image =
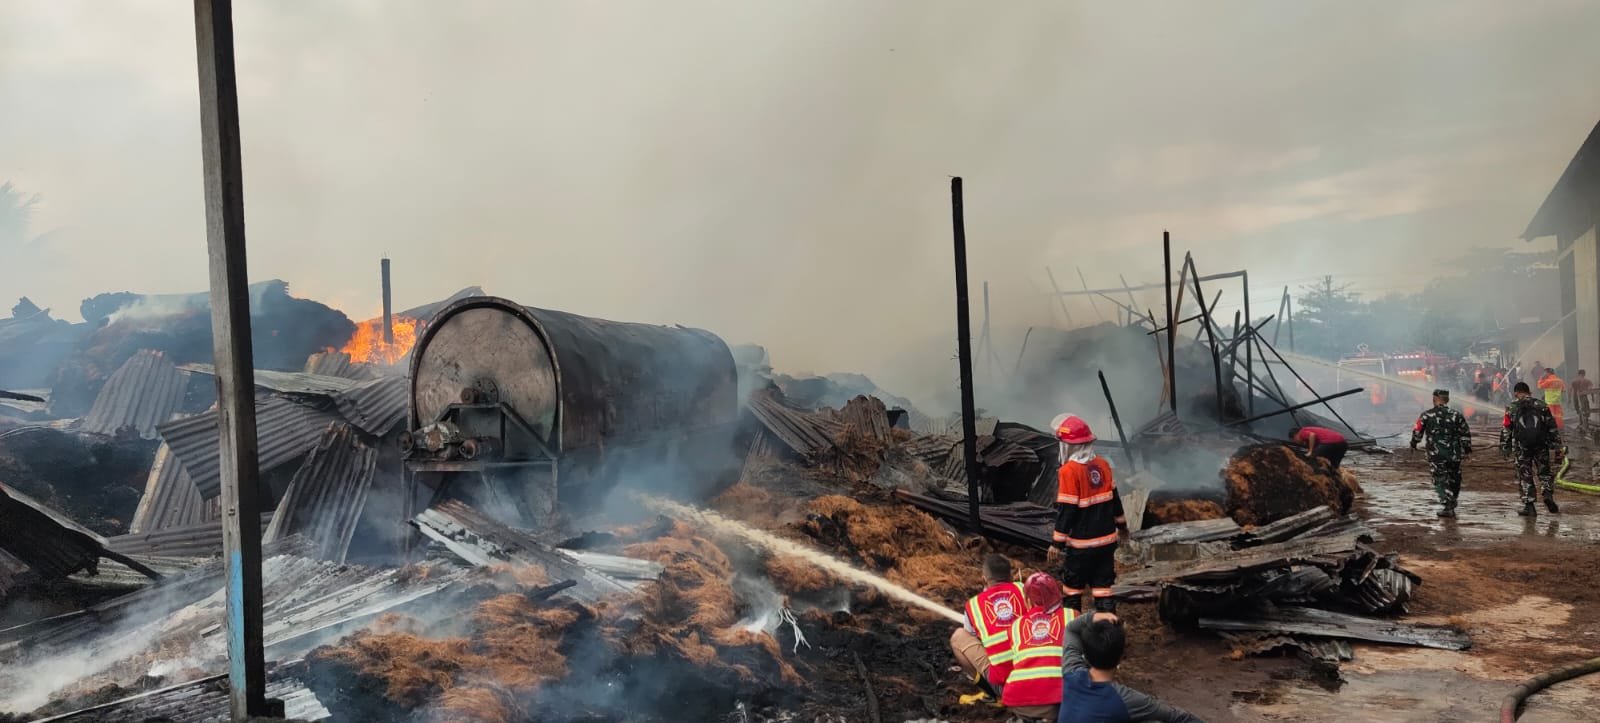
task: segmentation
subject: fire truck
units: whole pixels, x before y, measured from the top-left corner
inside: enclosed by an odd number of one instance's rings
[[[1427,394],[1404,386],[1384,384],[1371,378],[1369,374],[1402,380],[1424,387],[1434,387],[1454,373],[1455,362],[1447,357],[1424,350],[1387,354],[1373,352],[1363,343],[1355,354],[1342,357],[1338,363],[1339,370],[1338,383],[1341,388],[1352,385],[1364,386],[1368,392],[1368,399],[1374,407],[1385,407],[1395,403],[1415,404],[1427,402]],[[1345,374],[1345,370],[1364,373]]]

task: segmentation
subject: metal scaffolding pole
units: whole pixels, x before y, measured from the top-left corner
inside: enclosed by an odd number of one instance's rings
[[[951,179],[951,193],[954,245],[959,369],[962,412],[963,448],[964,467],[967,477],[969,521],[975,529],[982,530],[982,524],[979,512],[980,478],[977,457],[970,326],[962,180],[959,176]]]

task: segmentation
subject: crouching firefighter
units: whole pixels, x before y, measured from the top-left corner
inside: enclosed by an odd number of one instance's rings
[[[1066,627],[1077,615],[1062,605],[1061,583],[1047,573],[1037,572],[1028,577],[1024,587],[1029,609],[1012,624],[1010,634],[1010,670],[1004,682],[1001,702],[1012,713],[1026,721],[1057,721],[1063,693],[1063,659]]]
[[[1083,420],[1073,415],[1057,416],[1053,426],[1060,444],[1062,463],[1058,473],[1057,516],[1048,561],[1053,564],[1060,560],[1065,605],[1075,611],[1080,610],[1082,592],[1091,590],[1096,610],[1114,612],[1115,553],[1120,533],[1127,531],[1122,502],[1116,491],[1111,467],[1107,460],[1094,453],[1092,445],[1096,438]]]
[[[985,700],[999,702],[1003,685],[1011,669],[1010,633],[1012,624],[1028,610],[1023,584],[1012,580],[1011,561],[1003,555],[991,554],[984,559],[983,572],[986,588],[966,602],[964,626],[951,635],[951,645],[959,666],[981,688],[983,693],[960,696],[962,704],[970,704]]]

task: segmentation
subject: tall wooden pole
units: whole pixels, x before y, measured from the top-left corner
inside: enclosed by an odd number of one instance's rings
[[[194,0],[200,99],[203,171],[215,374],[218,390],[218,417],[226,599],[225,625],[229,660],[230,708],[234,721],[273,714],[266,701],[262,619],[260,500],[248,282],[246,263],[239,122],[230,0]]]
[[[1177,338],[1172,284],[1170,235],[1169,231],[1163,231],[1163,242],[1167,341],[1167,383],[1170,409],[1175,414],[1177,409],[1175,378],[1175,346]]]
[[[970,522],[974,530],[982,530],[979,512],[980,478],[977,456],[976,431],[971,345],[962,182],[960,176],[951,179],[951,189],[957,310],[958,353],[962,412],[963,450],[969,497],[968,502]]]
[[[1248,280],[1248,270],[1244,269],[1242,273],[1243,305],[1243,312],[1247,325],[1253,325],[1254,321],[1250,311],[1250,296]],[[1246,373],[1247,383],[1253,384],[1254,376],[1253,364],[1254,350],[1253,345],[1246,345],[1245,349],[1246,363]],[[1246,400],[1246,410],[1248,415],[1254,415],[1254,394],[1249,394]]]

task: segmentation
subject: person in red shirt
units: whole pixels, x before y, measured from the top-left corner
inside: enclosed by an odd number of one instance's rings
[[[1334,430],[1316,426],[1307,426],[1297,428],[1291,432],[1291,440],[1297,445],[1305,445],[1306,449],[1305,454],[1307,458],[1320,457],[1328,461],[1334,470],[1338,470],[1349,448],[1346,438]]]
[[[964,626],[954,631],[950,642],[959,666],[983,691],[985,695],[961,697],[964,702],[999,698],[1001,688],[1011,669],[1009,635],[1011,624],[1028,609],[1023,585],[1012,580],[1011,560],[1002,555],[990,553],[984,560],[983,572],[986,588],[967,601]]]
[[[1115,579],[1115,555],[1120,533],[1127,530],[1122,502],[1116,490],[1110,464],[1092,450],[1095,437],[1084,420],[1072,415],[1060,415],[1055,421],[1056,435],[1061,444],[1062,464],[1058,472],[1057,517],[1047,561],[1062,564],[1062,591],[1066,597],[1065,606],[1075,611],[1080,609],[1082,593],[1090,589],[1097,610],[1114,613],[1113,586]]]

